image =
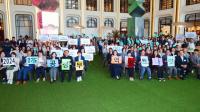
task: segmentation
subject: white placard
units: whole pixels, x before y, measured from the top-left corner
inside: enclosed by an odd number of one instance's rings
[[[176,40],[184,40],[185,38],[185,36],[181,34],[177,34],[176,36]]]
[[[30,56],[32,57],[26,57],[26,62],[28,65],[31,64],[37,64],[38,62],[38,57],[34,56]]]
[[[62,41],[60,42],[65,41],[63,42],[68,41],[69,37],[68,39],[68,36],[64,35],[59,35],[59,41]]]
[[[96,52],[95,47],[96,46],[85,46],[84,49],[85,49],[85,53],[92,54]]]
[[[78,39],[69,39],[68,42],[69,45],[78,45]]]
[[[149,65],[149,61],[147,56],[141,56],[141,63],[142,67],[148,67]]]
[[[49,39],[52,41],[59,41],[59,36],[57,35],[49,35]]]
[[[173,56],[167,56],[167,63],[168,67],[174,67],[175,65],[175,57]]]
[[[77,55],[78,50],[76,49],[72,50],[69,50],[69,55],[73,57],[76,57]]]
[[[59,64],[58,59],[48,59],[47,62],[47,67],[59,67]]]
[[[49,41],[49,35],[39,35],[39,40],[45,42],[45,41]]]
[[[15,65],[15,63],[14,58],[10,57],[4,57],[6,58],[2,58],[3,63],[2,61],[3,65],[4,66]]]
[[[81,38],[81,45],[90,45],[90,39],[85,38]]]
[[[196,32],[186,32],[185,35],[186,38],[197,38],[197,36]]]
[[[94,55],[93,54],[83,53],[83,55],[85,59],[85,60],[89,61],[93,61],[94,57]]]
[[[63,55],[63,51],[61,50],[51,50],[51,53],[55,52],[57,56],[58,57],[62,57]]]

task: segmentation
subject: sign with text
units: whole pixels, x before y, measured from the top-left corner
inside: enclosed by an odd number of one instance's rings
[[[68,42],[69,45],[78,45],[78,40],[76,39],[69,39]]]
[[[63,51],[61,50],[51,50],[51,53],[55,52],[57,56],[58,57],[62,57],[63,55]]]
[[[49,34],[49,39],[52,41],[59,41],[59,36],[57,35],[52,35],[54,34],[50,35]]]
[[[44,35],[46,34],[42,35],[39,35],[39,40],[45,42],[45,41],[49,41],[49,35]]]
[[[68,36],[64,35],[59,35],[59,41],[62,42],[68,41]]]
[[[85,59],[85,60],[89,61],[93,61],[94,57],[94,55],[93,54],[83,53],[83,55]]]
[[[186,32],[185,35],[186,38],[197,38],[197,36],[196,32]]]
[[[37,64],[38,62],[38,57],[34,56],[30,56],[32,57],[26,57],[26,62],[28,65],[31,64]]]
[[[174,67],[175,65],[175,57],[173,56],[167,56],[167,63],[168,67]]]
[[[69,59],[62,59],[62,64],[61,68],[62,66],[62,70],[70,70],[70,66],[73,64],[71,64],[71,60]]]
[[[95,47],[96,46],[85,46],[84,48],[86,53],[91,54],[92,54],[96,52]]]
[[[47,62],[47,67],[51,67],[49,68],[54,67],[59,67],[59,64],[58,59],[48,59]]]
[[[149,65],[149,61],[147,56],[141,56],[141,63],[142,67],[148,67]]]
[[[77,55],[78,50],[76,49],[72,50],[71,48],[69,51],[69,55],[73,57],[76,57]]]
[[[75,63],[76,71],[80,71],[84,70],[84,64],[83,60],[79,61],[78,61]]]
[[[6,58],[2,58],[3,64],[3,66],[15,65],[15,61],[14,58],[10,57],[4,57]]]
[[[112,56],[111,60],[111,64],[121,64],[122,62],[122,58],[119,56]]]
[[[81,38],[81,45],[90,45],[90,39],[85,38]]]

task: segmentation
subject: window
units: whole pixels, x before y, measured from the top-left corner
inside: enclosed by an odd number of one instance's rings
[[[159,18],[159,34],[161,32],[165,34],[165,35],[173,33],[171,32],[172,30],[172,16],[168,16],[170,17],[163,17]]]
[[[145,0],[145,2],[143,4],[144,7],[146,12],[150,12],[150,0]]]
[[[67,17],[67,27],[73,27],[75,25],[79,25],[79,17]]]
[[[3,41],[4,39],[4,19],[3,21],[4,17],[3,19],[3,15],[4,14],[0,13],[0,41]]]
[[[123,13],[128,13],[128,0],[120,0],[120,12]]]
[[[147,37],[149,36],[150,32],[150,20],[149,19],[145,19],[144,22],[144,36]]]
[[[97,19],[92,17],[89,17],[87,21],[87,28],[97,28]]]
[[[66,0],[66,9],[79,9],[79,7],[78,0]]]
[[[127,19],[122,19],[120,22],[120,33],[122,34],[126,34],[127,32],[127,26],[128,28],[127,23]]]
[[[86,0],[86,9],[92,11],[97,11],[97,0]]]
[[[32,0],[14,0],[14,4],[17,5],[24,5],[31,6],[32,4]]]
[[[16,28],[16,37],[22,36],[26,36],[26,35],[30,37],[33,37],[33,23],[32,16],[28,14],[16,14],[15,18]]]
[[[111,18],[106,18],[104,24],[105,27],[114,27],[114,20]]]
[[[190,23],[193,25],[193,26],[186,28],[186,31],[189,32],[197,32],[198,35],[200,35],[200,13],[195,13],[191,14],[187,14],[185,17],[185,22]]]
[[[114,4],[113,5],[113,0],[104,0],[104,11],[107,12],[113,12]]]
[[[200,3],[200,0],[186,0],[186,5],[191,5]]]
[[[160,10],[170,9],[173,8],[173,0],[160,0]]]
[[[0,0],[0,4],[2,4],[4,0]]]

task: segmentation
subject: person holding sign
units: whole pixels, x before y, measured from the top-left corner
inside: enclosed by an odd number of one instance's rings
[[[1,78],[3,83],[6,83],[7,82],[6,69],[6,68],[3,64],[3,58],[5,58],[5,53],[2,51],[0,54],[0,72]]]
[[[7,74],[7,84],[13,84],[13,80],[14,72],[18,71],[19,70],[19,66],[20,60],[17,56],[16,58],[16,53],[12,52],[11,55],[11,56],[14,60],[13,59],[14,65],[11,65],[7,67],[6,76]]]
[[[41,75],[43,79],[44,82],[46,80],[45,76],[46,78],[45,74],[46,76],[45,68],[46,70],[46,58],[47,57],[43,56],[43,52],[41,51],[39,51],[38,54],[38,60],[36,64],[36,78],[37,78],[36,82],[39,82]]]
[[[50,83],[54,83],[56,81],[58,70],[59,65],[58,62],[57,54],[54,52],[52,52],[51,57],[47,62],[47,65],[50,69],[49,73],[50,71]]]
[[[172,55],[170,51],[171,50],[166,50],[165,55],[161,58],[163,58],[163,62],[164,66],[163,64],[164,68],[164,72],[165,70],[168,76],[168,79],[171,80],[172,80],[172,77],[175,77],[178,81],[179,79],[177,76],[177,68],[175,66],[175,56]]]
[[[133,57],[132,56],[130,51],[128,54],[127,63],[128,61],[127,66],[127,67],[129,79],[130,81],[134,81],[134,73],[135,63],[136,59]]]
[[[197,80],[198,78],[200,81],[200,54],[198,49],[195,49],[194,52],[194,54],[190,56],[192,57],[190,58],[193,66],[195,68],[197,76]]]
[[[31,51],[27,51],[27,56],[22,58],[22,65],[23,65],[21,69],[20,69],[18,73],[18,77],[17,80],[18,80],[16,84],[19,85],[21,82],[22,80],[24,85],[25,83],[26,85],[28,78],[28,73],[33,71],[34,69],[34,64],[28,64],[28,62],[26,60],[27,57],[31,57],[32,56],[32,52]]]
[[[72,77],[73,68],[72,67],[73,63],[73,59],[72,56],[69,56],[69,51],[67,50],[65,50],[62,58],[61,59],[61,82],[64,82],[65,72],[68,72],[68,82],[70,82]]]
[[[145,50],[142,50],[141,53],[141,55],[139,59],[140,61],[139,60],[140,68],[140,80],[143,80],[144,79],[144,75],[147,70],[148,78],[150,81],[152,77],[151,76],[151,70],[149,66],[149,55],[148,57],[145,53]]]
[[[76,74],[77,82],[83,81],[82,80],[82,75],[84,70],[84,66],[85,58],[83,57],[81,52],[79,50],[77,54],[79,56],[75,57],[75,61],[76,67],[75,65],[76,69]]]
[[[163,67],[163,61],[160,55],[159,55],[157,50],[154,50],[152,60],[153,65],[152,63],[153,67],[152,65],[153,69],[153,71],[157,71],[158,80],[161,82],[162,81],[166,82],[165,81],[163,70],[164,70]]]
[[[111,70],[112,76],[116,78],[118,81],[120,79],[121,71],[122,57],[118,56],[118,54],[116,50],[115,49],[111,58],[111,63],[112,69]]]

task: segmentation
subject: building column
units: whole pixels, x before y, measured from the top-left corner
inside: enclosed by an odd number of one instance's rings
[[[155,21],[155,0],[151,0],[150,3],[150,36],[154,36],[153,35],[155,31],[154,29],[155,27],[155,23],[154,25]]]
[[[121,22],[120,13],[120,0],[114,0],[114,5],[115,3],[116,7],[117,12],[116,10],[117,14],[116,23],[116,28],[115,26],[116,30],[120,30],[120,20]]]
[[[6,16],[5,20],[6,18],[6,31],[7,31],[6,35],[7,33],[6,38],[11,39],[13,35],[12,34],[12,27],[11,22],[12,24],[11,19],[10,7],[11,3],[10,2],[12,1],[8,0],[5,0],[6,12],[5,14]],[[17,38],[17,37],[16,36],[16,38]]]
[[[85,17],[86,5],[86,0],[80,0],[81,4],[81,24],[80,25],[84,27],[86,27]],[[82,29],[81,27],[80,31],[81,33],[85,33],[85,29]]]
[[[99,4],[100,8],[99,9],[100,13],[100,17],[99,22],[100,23],[99,26],[99,36],[102,37],[103,35],[104,19],[104,15],[103,17],[104,9],[104,0],[99,0]]]
[[[174,0],[174,13],[173,17],[174,15],[173,22],[175,23],[180,22],[180,0]],[[172,35],[175,36],[177,35],[175,34],[179,34],[179,31],[180,27],[178,26],[179,27],[175,26],[172,26]]]
[[[64,11],[65,7],[64,8],[65,3],[64,0],[60,0],[59,5],[60,5],[59,8],[59,34],[63,34],[64,36],[64,30],[65,24],[64,19],[65,19],[64,15]]]

